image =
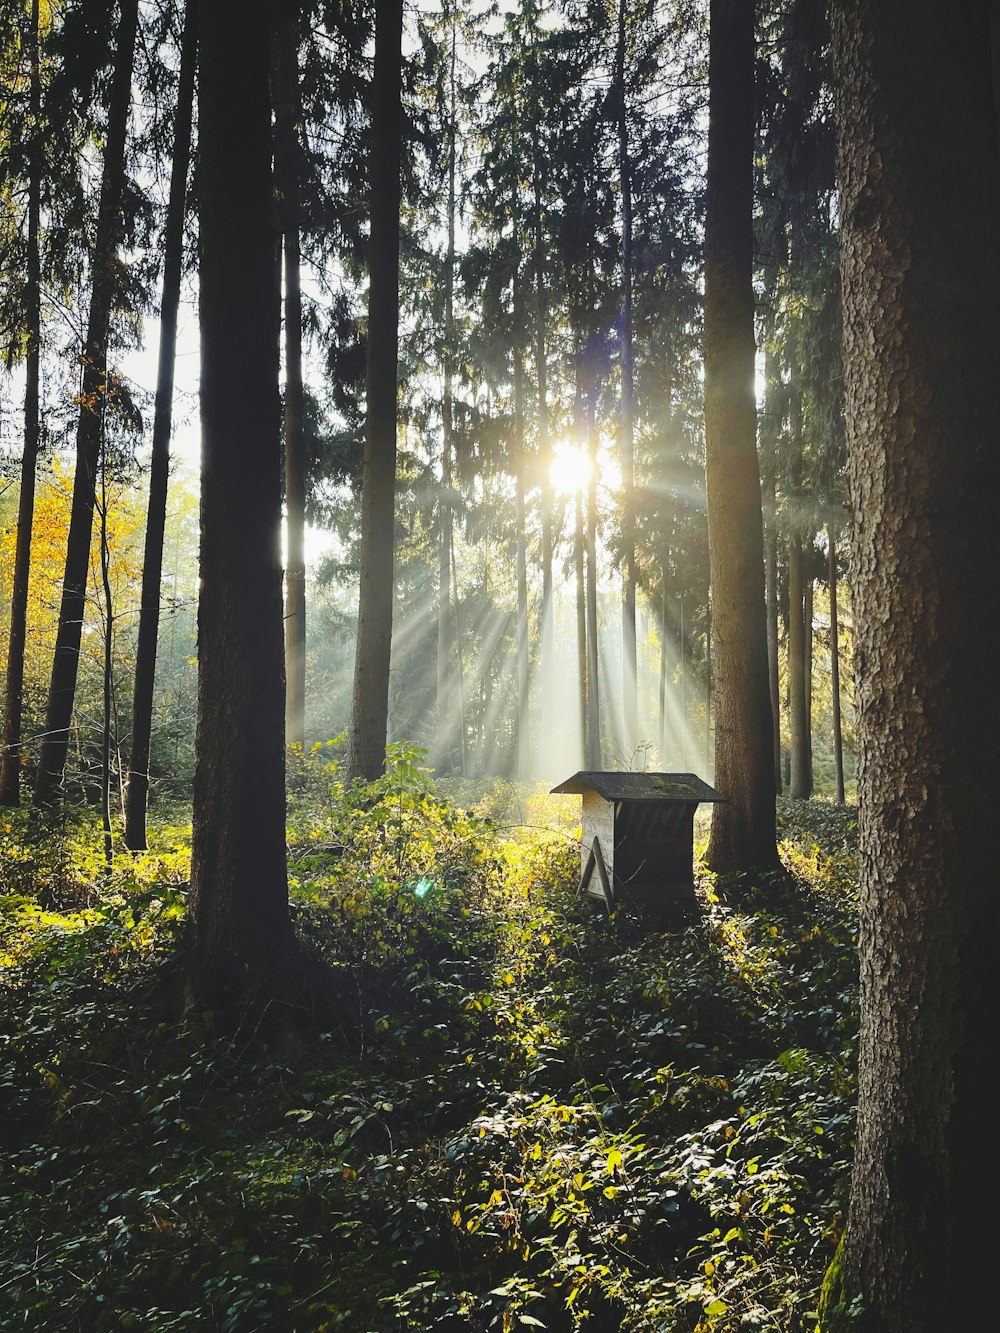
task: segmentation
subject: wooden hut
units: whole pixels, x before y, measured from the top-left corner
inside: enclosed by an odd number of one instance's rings
[[[619,898],[640,908],[670,917],[681,918],[695,905],[693,877],[693,820],[699,803],[727,800],[693,773],[580,771],[552,789],[553,793],[582,795],[581,892],[603,899],[609,910]]]

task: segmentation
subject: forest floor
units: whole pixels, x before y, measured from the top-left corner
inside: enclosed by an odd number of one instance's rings
[[[448,802],[408,750],[398,750],[386,779],[362,796],[340,784],[336,763],[314,755],[294,778],[290,831],[293,916],[337,988],[334,1006],[309,1029],[270,1024],[266,1012],[235,1028],[211,1014],[181,1011],[179,981],[190,828],[158,817],[147,855],[118,854],[108,874],[96,831],[83,820],[39,851],[16,816],[0,822],[0,1142],[0,1329],[100,1330],[493,1331],[528,1329],[697,1333],[811,1329],[820,1280],[839,1237],[852,1145],[856,1016],[854,809],[821,802],[779,802],[784,877],[723,886],[699,869],[697,919],[669,934],[618,908],[610,917],[576,895],[579,803],[497,786]]]

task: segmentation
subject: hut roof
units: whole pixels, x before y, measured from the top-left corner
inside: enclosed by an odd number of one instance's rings
[[[692,773],[636,772],[618,771],[580,771],[551,789],[552,794],[581,794],[591,789],[608,801],[632,801],[655,802],[665,801],[706,802],[724,802],[728,799]]]

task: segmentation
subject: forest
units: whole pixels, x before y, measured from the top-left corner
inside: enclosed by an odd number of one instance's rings
[[[991,383],[1000,352],[1000,17],[980,0],[0,0],[0,642],[5,646],[0,757],[0,1328],[491,1333],[533,1328],[639,1333],[927,1333],[981,1327],[991,1302],[975,1264],[997,1189],[988,1063],[1000,1017],[992,974],[999,920],[989,831],[1000,797],[1000,729],[991,677],[1000,653],[1000,610],[987,547],[1000,480],[1000,409]]]

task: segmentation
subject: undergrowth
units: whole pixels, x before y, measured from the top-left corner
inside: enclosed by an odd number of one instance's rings
[[[696,920],[668,934],[619,909],[610,917],[575,895],[580,850],[563,808],[499,785],[475,805],[446,802],[409,749],[396,750],[388,775],[371,789],[344,785],[332,746],[306,758],[294,776],[289,827],[292,902],[298,929],[324,957],[340,998],[322,1032],[294,1032],[259,1021],[233,1032],[207,1014],[181,1014],[177,981],[186,896],[188,832],[180,822],[159,824],[150,853],[102,867],[96,831],[75,824],[39,852],[15,817],[0,826],[3,890],[0,936],[0,1137],[0,1328],[54,1330],[346,1330],[352,1333],[529,1329],[688,1333],[811,1329],[819,1282],[838,1240],[851,1151],[855,1012],[853,811],[819,803],[781,803],[782,852],[790,876],[742,889],[738,911],[703,872]]]

